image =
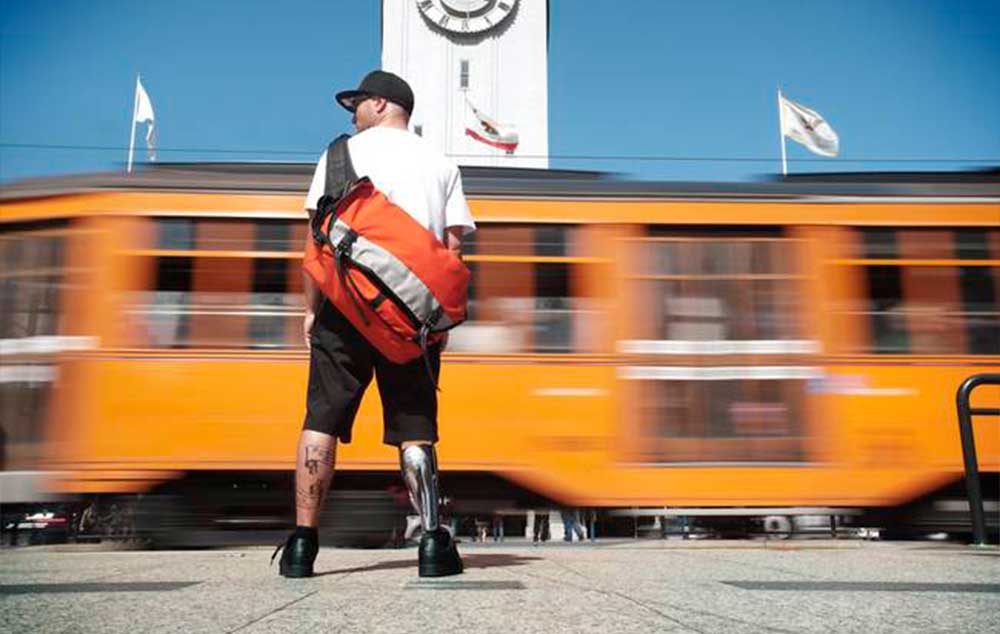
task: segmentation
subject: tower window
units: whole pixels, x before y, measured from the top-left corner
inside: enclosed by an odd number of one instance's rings
[[[460,88],[463,90],[467,90],[469,86],[469,61],[464,59],[460,61]]]

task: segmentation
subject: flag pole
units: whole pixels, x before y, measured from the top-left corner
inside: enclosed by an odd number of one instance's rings
[[[782,103],[782,96],[780,86],[777,91],[779,116],[779,134],[781,142],[782,168],[783,176],[787,176],[786,142],[784,132],[783,110]]]
[[[133,111],[131,121],[131,130],[130,141],[127,165],[127,174],[131,174],[132,170],[135,137],[136,117],[138,104],[139,74],[137,74]]]

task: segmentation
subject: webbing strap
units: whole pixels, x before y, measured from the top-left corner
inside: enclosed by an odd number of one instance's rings
[[[359,298],[364,298],[354,279],[347,271],[348,263],[352,260],[350,255],[353,244],[357,237],[356,232],[350,231],[335,249],[334,260],[337,273],[342,287],[351,300],[359,317],[367,327],[370,323],[361,306]]]
[[[421,349],[425,369],[432,384],[437,391],[441,390],[434,376],[429,356],[428,339],[430,333],[443,314],[443,310],[439,306],[424,323],[418,333],[416,340]]]
[[[343,133],[333,140],[328,146],[326,153],[326,168],[324,192],[317,203],[317,209],[312,220],[311,227],[314,240],[319,244],[323,244],[328,241],[322,230],[323,222],[328,215],[332,214],[351,184],[358,179],[350,157],[348,146],[349,135]]]
[[[334,197],[339,200],[350,183],[357,179],[348,150],[348,141],[350,136],[346,134],[341,134],[329,144],[327,151],[326,178],[325,182],[324,193]]]

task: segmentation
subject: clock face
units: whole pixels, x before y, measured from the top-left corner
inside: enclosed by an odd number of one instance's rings
[[[485,32],[498,26],[510,16],[519,0],[416,0],[417,6],[427,20],[441,29],[458,34],[475,34]]]

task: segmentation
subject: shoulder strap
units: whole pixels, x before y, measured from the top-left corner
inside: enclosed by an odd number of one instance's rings
[[[345,188],[357,178],[348,149],[348,141],[350,136],[346,134],[341,134],[329,144],[327,151],[326,177],[324,193],[338,199],[342,196]]]
[[[326,217],[333,212],[349,185],[358,179],[350,157],[348,146],[349,135],[341,134],[328,145],[326,156],[326,169],[324,193],[317,202],[317,210],[312,219],[312,231],[314,240],[321,245],[328,240],[323,234],[321,228]]]

